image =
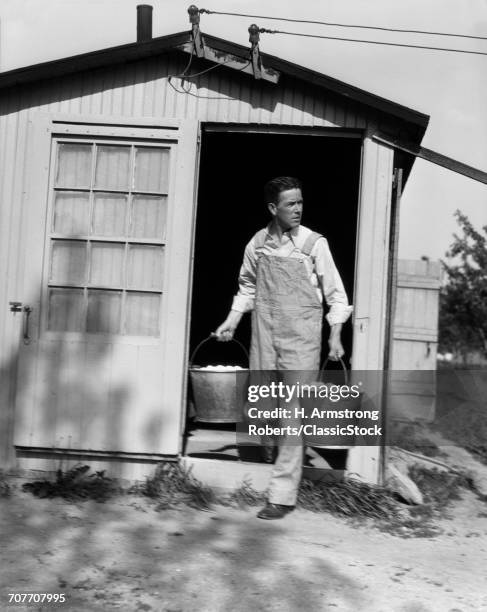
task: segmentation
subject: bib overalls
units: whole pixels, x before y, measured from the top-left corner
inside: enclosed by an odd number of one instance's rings
[[[252,330],[250,360],[250,370],[277,370],[281,380],[286,384],[306,384],[314,380],[319,370],[321,346],[323,307],[311,282],[304,258],[309,257],[314,245],[322,235],[312,232],[298,254],[285,257],[259,253],[259,249],[264,245],[266,230],[260,230],[255,237],[257,254],[255,306],[252,315]],[[295,505],[302,470],[303,452],[302,440],[293,436],[279,438],[279,451],[271,476],[268,499],[271,504]],[[298,418],[285,419],[282,425],[299,426],[302,421]],[[301,406],[298,399],[286,404],[293,414]]]

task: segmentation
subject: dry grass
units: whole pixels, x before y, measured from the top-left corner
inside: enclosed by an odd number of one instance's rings
[[[416,452],[428,457],[437,457],[442,455],[441,451],[435,443],[428,438],[425,425],[417,423],[411,423],[406,425],[400,424],[393,424],[391,430],[389,444],[411,452]]]
[[[366,521],[368,525],[401,537],[433,537],[439,530],[434,521],[444,515],[449,504],[458,499],[462,488],[471,486],[464,476],[415,466],[410,470],[410,475],[424,495],[425,504],[411,508],[400,504],[391,491],[386,488],[367,484],[352,478],[335,482],[322,482],[303,479],[298,494],[297,507],[314,512],[327,513],[361,522]],[[254,507],[265,503],[266,494],[255,490],[248,481],[244,481],[240,487],[226,496],[220,496],[193,476],[190,470],[175,462],[160,463],[153,477],[147,479],[142,483],[124,491],[114,479],[107,478],[102,472],[88,474],[90,467],[85,465],[78,466],[64,473],[59,470],[55,481],[38,481],[24,484],[22,488],[39,497],[61,497],[74,501],[88,499],[103,501],[118,494],[127,493],[142,495],[154,501],[156,510],[176,508],[184,504],[200,510],[208,510],[215,504],[241,508]],[[11,489],[0,472],[0,496],[10,495]]]
[[[198,509],[208,510],[212,504],[217,502],[217,497],[213,490],[199,481],[191,474],[191,470],[187,470],[178,463],[168,462],[159,464],[153,477],[147,478],[143,484],[136,488],[132,488],[131,492],[139,493],[156,501],[158,510],[162,510],[176,507],[182,503]]]
[[[344,481],[325,483],[303,479],[298,494],[297,507],[316,512],[327,512],[339,516],[359,518],[368,518],[381,519],[395,515],[397,504],[393,498],[391,492],[382,487],[369,485],[351,478]]]
[[[102,502],[120,493],[121,489],[116,480],[105,476],[103,471],[92,474],[88,474],[90,467],[86,465],[78,465],[65,472],[58,470],[55,481],[44,480],[25,483],[22,487],[23,491],[28,491],[37,497],[44,498],[60,497],[70,500],[84,500],[91,499]]]
[[[9,484],[8,479],[5,473],[1,470],[0,471],[0,498],[4,498],[9,497],[12,493],[12,486]]]
[[[265,503],[266,499],[266,493],[257,491],[251,486],[250,481],[244,480],[241,486],[230,494],[224,501],[230,505],[235,505],[241,508],[258,506]]]
[[[442,471],[435,469],[429,469],[419,466],[412,466],[409,470],[409,475],[418,487],[423,495],[426,504],[430,504],[436,511],[443,511],[452,502],[461,498],[461,489],[470,489],[472,485],[468,478],[460,474],[456,473]]]

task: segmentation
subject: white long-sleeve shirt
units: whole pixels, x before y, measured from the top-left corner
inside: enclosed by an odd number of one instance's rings
[[[232,309],[241,312],[253,311],[255,298],[256,273],[258,254],[261,253],[283,257],[303,258],[308,272],[311,284],[316,288],[317,296],[321,303],[324,299],[330,310],[326,316],[329,326],[339,323],[344,323],[349,317],[353,309],[349,304],[341,278],[336,267],[329,248],[328,242],[323,236],[317,240],[309,256],[305,256],[300,249],[313,231],[301,225],[283,234],[280,243],[274,223],[270,223],[267,227],[267,234],[263,246],[256,248],[254,236],[245,248],[244,256],[239,276],[239,290],[233,300]]]

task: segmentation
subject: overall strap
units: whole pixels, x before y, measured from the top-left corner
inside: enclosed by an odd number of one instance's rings
[[[267,234],[267,229],[265,228],[260,230],[255,234],[254,239],[254,245],[256,249],[258,248],[262,248],[264,245]]]
[[[316,232],[311,232],[311,233],[306,240],[302,248],[300,249],[302,253],[306,255],[306,256],[310,256],[311,253],[318,239],[324,237],[320,234]]]

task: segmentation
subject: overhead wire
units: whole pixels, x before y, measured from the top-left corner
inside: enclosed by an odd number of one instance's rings
[[[199,13],[222,15],[227,16],[246,17],[254,19],[266,19],[309,24],[378,30],[383,31],[456,37],[483,40],[487,40],[487,37],[419,30],[415,30],[346,24],[309,20],[295,19],[289,18],[214,11],[202,8]],[[487,56],[487,52],[422,45],[390,42],[312,34],[279,30],[272,30],[265,28],[259,28],[260,33],[276,34],[328,40],[334,40],[357,43],[399,47],[478,55]],[[180,78],[184,81],[188,81],[191,88],[191,80],[231,62],[230,60],[215,65],[196,73],[188,74],[194,56],[195,44],[194,39],[188,62],[182,73],[168,76],[168,82],[177,93],[184,93],[198,98],[222,100],[217,96],[207,96],[196,94],[185,88],[184,83],[181,84],[182,91],[177,89],[171,81],[172,78]],[[251,59],[243,67],[236,70],[243,70],[250,65]],[[231,97],[225,99],[237,99]]]
[[[180,94],[185,94],[198,98],[213,100],[222,100],[223,98],[216,96],[207,96],[193,93],[187,89],[184,88],[184,85],[181,85],[181,89],[179,89],[169,80],[169,84],[174,90],[175,91]]]
[[[185,88],[184,83],[181,84],[182,91],[178,89],[171,81],[172,78],[179,78],[183,81],[189,81],[189,87],[191,87],[191,79],[199,76],[232,62],[234,60],[228,60],[224,62],[216,64],[206,69],[196,73],[189,74],[185,74],[191,65],[194,52],[194,42],[193,47],[190,57],[190,60],[182,74],[168,76],[168,84],[178,93],[184,93],[200,99],[219,100],[223,100],[227,99],[234,100],[238,98],[232,97],[223,98],[220,96],[209,96],[196,94]],[[248,67],[252,61],[249,60],[246,64],[235,70],[241,71]]]
[[[202,13],[227,16],[246,17],[245,18],[275,20],[296,23],[310,24],[337,27],[365,29],[380,31],[400,33],[422,34],[427,35],[453,37],[480,40],[487,40],[487,37],[471,35],[452,33],[429,31],[413,29],[407,29],[376,26],[372,26],[353,24],[348,24],[329,22],[314,20],[309,20],[270,16],[255,15],[249,14],[224,12],[220,11],[214,11],[202,8],[198,11]]]
[[[195,48],[195,44],[193,39],[191,52],[189,58],[189,59],[182,73],[178,74],[170,75],[168,75],[168,79],[184,76],[187,72],[191,66]]]
[[[200,96],[191,92],[185,88],[183,83],[181,86],[182,91],[178,89],[172,82],[172,78],[180,78],[186,80],[199,76],[216,68],[220,67],[221,64],[217,64],[206,69],[200,72],[189,75],[188,72],[192,64],[195,48],[195,43],[193,39],[190,55],[189,59],[182,73],[172,75],[168,75],[168,82],[171,87],[178,93],[182,93],[194,96],[195,97],[204,97],[208,99],[221,99],[216,97]]]
[[[260,33],[277,34],[291,35],[296,36],[309,38],[333,40],[380,45],[399,47],[412,48],[431,50],[449,52],[468,54],[481,55],[486,56],[487,52],[483,52],[479,51],[458,49],[426,46],[424,45],[417,45],[402,43],[396,43],[379,41],[329,36],[325,35],[309,34],[277,30],[270,30],[263,28],[259,28]]]

